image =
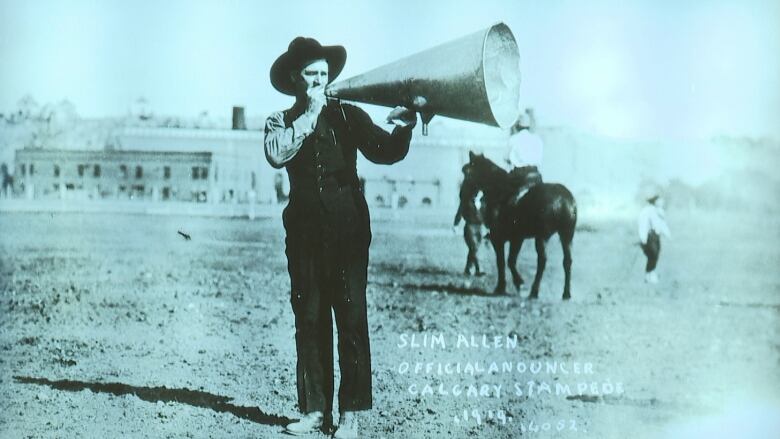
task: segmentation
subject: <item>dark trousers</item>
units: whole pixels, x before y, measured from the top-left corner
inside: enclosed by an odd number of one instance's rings
[[[660,238],[658,234],[651,230],[648,235],[647,242],[641,246],[644,253],[647,257],[646,272],[650,272],[655,270],[659,256],[660,252]]]
[[[512,169],[509,174],[510,180],[514,185],[528,187],[542,182],[542,177],[536,166],[525,166],[521,167],[517,167]]]
[[[367,269],[370,234],[367,212],[352,205],[330,213],[322,213],[314,223],[310,217],[296,217],[285,212],[285,221],[288,265],[291,281],[291,303],[295,317],[297,358],[297,381],[299,408],[303,414],[321,410],[328,418],[332,412],[334,387],[332,316],[334,316],[338,333],[338,347],[341,378],[338,397],[340,411],[368,410],[372,407],[371,372],[366,300]]]

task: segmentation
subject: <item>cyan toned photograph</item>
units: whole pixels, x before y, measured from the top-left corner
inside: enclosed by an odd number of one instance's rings
[[[780,99],[780,3],[770,0],[534,2],[525,0],[253,1],[0,0],[0,438],[421,438],[766,439],[780,436]]]

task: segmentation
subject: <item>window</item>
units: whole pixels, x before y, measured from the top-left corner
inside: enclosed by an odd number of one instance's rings
[[[24,176],[26,175],[26,164],[21,164],[21,175]]]
[[[31,163],[29,168],[29,172],[30,176],[34,175],[34,164]]]
[[[59,177],[60,175],[60,167],[58,165],[54,165],[54,177]]]
[[[143,176],[143,168],[140,166],[136,166],[135,171],[135,178],[138,179],[142,178]]]
[[[193,180],[204,179],[204,180],[208,178],[208,168],[206,167],[199,167],[195,166],[197,167],[192,167],[192,178]]]
[[[83,177],[84,173],[85,165],[81,164],[79,164],[78,167],[78,175],[79,177]]]
[[[162,190],[162,196],[163,200],[167,200],[170,199],[170,192],[171,192],[169,187],[164,187]]]
[[[101,169],[100,165],[94,165],[93,174],[94,177],[100,177],[101,175]]]
[[[428,207],[432,205],[432,201],[430,197],[424,197],[422,200],[422,205]]]
[[[171,170],[170,166],[165,166],[164,169],[164,178],[166,179],[170,179],[171,175]]]

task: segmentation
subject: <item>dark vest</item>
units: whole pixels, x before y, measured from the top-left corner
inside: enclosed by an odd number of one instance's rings
[[[350,142],[349,130],[343,113],[339,105],[331,104],[323,109],[319,116],[314,132],[305,139],[301,148],[294,158],[286,164],[290,182],[290,195],[289,206],[293,214],[297,213],[307,216],[319,216],[322,210],[332,211],[354,206],[354,196],[362,196],[359,191],[359,185],[356,168],[357,150],[356,146]],[[285,115],[285,124],[291,127],[293,119],[298,116],[288,111]]]

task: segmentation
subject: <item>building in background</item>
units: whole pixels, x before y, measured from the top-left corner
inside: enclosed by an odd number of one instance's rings
[[[87,151],[32,149],[23,149],[16,152],[15,187],[17,194],[22,194],[27,198],[96,199],[145,199],[156,200],[207,201],[209,193],[216,191],[215,181],[210,175],[214,160],[211,152],[162,152],[105,150]]]
[[[100,199],[133,199],[137,200],[244,203],[255,197],[258,191],[271,189],[261,187],[260,171],[265,158],[262,149],[263,133],[245,130],[243,107],[234,108],[234,130],[179,128],[127,127],[116,129],[115,144],[103,149],[89,150],[26,148],[15,150],[14,193],[27,198]]]
[[[234,107],[232,117],[232,129],[194,128],[116,125],[103,148],[75,147],[71,141],[68,148],[56,149],[53,141],[43,147],[25,147],[15,151],[13,170],[13,192],[15,196],[31,199],[135,200],[241,204],[252,202],[275,204],[285,203],[289,192],[289,183],[285,170],[272,168],[265,159],[263,145],[264,132],[258,129],[247,130],[243,107]],[[408,157],[392,166],[376,165],[359,156],[358,170],[367,200],[372,206],[404,208],[451,207],[457,205],[462,165],[467,161],[469,149],[484,152],[499,163],[503,160],[505,141],[500,130],[484,131],[482,137],[470,136],[471,128],[460,131],[441,121],[431,126],[431,135],[424,137],[417,133],[413,138]]]

